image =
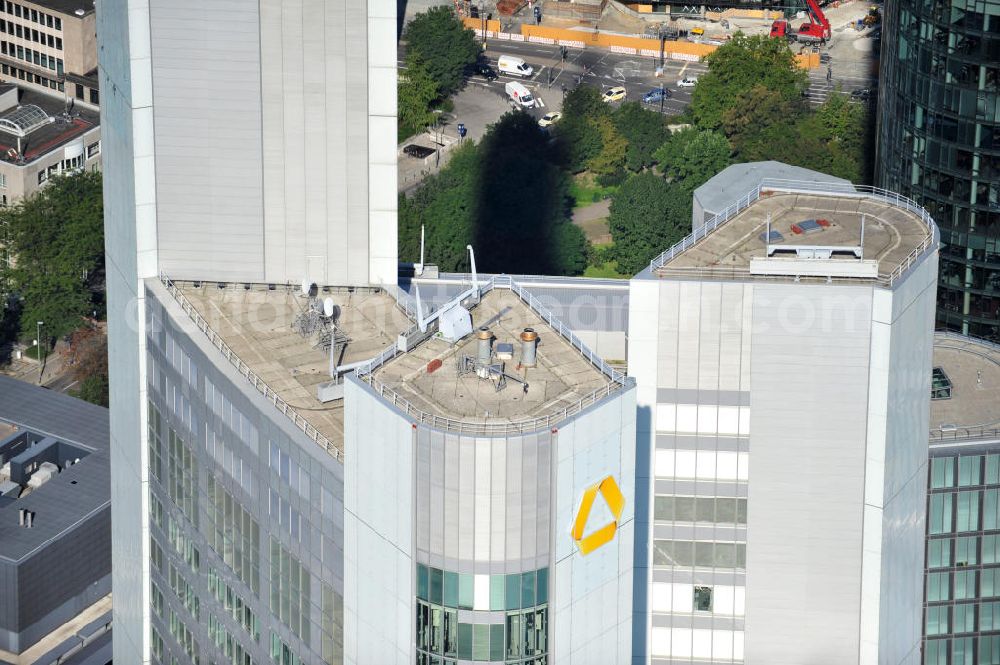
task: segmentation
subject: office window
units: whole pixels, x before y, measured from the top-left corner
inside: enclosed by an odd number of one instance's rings
[[[958,633],[971,632],[975,631],[975,604],[971,603],[962,603],[954,606],[953,611],[952,632]]]
[[[933,534],[948,533],[952,532],[952,511],[953,495],[949,494],[939,493],[930,495],[930,507],[928,519],[928,525],[929,533]]]
[[[978,665],[1000,665],[1000,636],[981,636],[978,641],[978,656],[977,661]]]
[[[990,454],[985,457],[985,463],[984,484],[996,484],[1000,483],[1000,455],[996,454]]]
[[[1000,596],[1000,568],[984,568],[981,572],[981,580],[980,596],[984,598],[991,597],[996,597]]]
[[[951,665],[974,665],[974,658],[973,639],[968,637],[966,638],[954,638],[952,641],[952,654]]]
[[[932,602],[946,600],[950,599],[950,573],[929,573],[927,576],[927,601]]]
[[[936,539],[928,541],[928,546],[927,560],[929,568],[951,567],[951,539]]]
[[[993,631],[1000,630],[1000,602],[986,602],[979,605],[979,631]]]
[[[924,655],[924,665],[947,665],[947,661],[949,646],[949,640],[945,639],[928,639],[925,644]]]
[[[84,100],[84,88],[82,84],[76,83],[75,86],[75,96],[77,99]]]
[[[43,169],[38,172],[37,177],[38,184],[40,185],[47,181],[48,177],[46,170]]]
[[[967,570],[965,571],[956,571],[954,574],[954,596],[955,600],[976,598],[976,570]]]
[[[933,458],[931,461],[931,487],[936,489],[950,487],[954,487],[954,458],[947,457],[945,458]]]
[[[960,532],[973,531],[978,529],[979,523],[979,502],[980,492],[976,491],[965,491],[957,493],[956,510],[955,531]]]
[[[998,501],[998,489],[988,489],[983,492],[983,524],[982,528],[985,530],[994,530],[1000,528],[1000,501]]]
[[[977,554],[977,544],[978,538],[974,536],[955,538],[955,566],[975,565],[978,559]]]
[[[99,104],[99,90],[91,88],[89,91],[89,99],[91,103],[96,105]]]
[[[926,611],[925,630],[927,636],[935,636],[949,633],[949,607],[945,605],[939,606],[928,606]]]
[[[980,470],[982,458],[979,456],[967,456],[959,458],[958,465],[958,486],[968,486],[980,484]]]
[[[56,30],[61,30],[62,28],[61,19],[57,17],[54,17],[54,26]]]
[[[705,586],[695,586],[694,591],[693,606],[695,611],[708,612],[712,612],[712,588]]]
[[[57,37],[55,39],[55,46],[57,50],[63,50],[63,43],[61,38]]]

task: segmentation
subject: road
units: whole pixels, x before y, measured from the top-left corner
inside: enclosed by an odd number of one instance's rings
[[[497,60],[500,55],[513,55],[522,58],[536,70],[528,80],[503,74],[492,84],[479,76],[471,77],[469,84],[490,88],[503,96],[505,82],[520,79],[542,103],[532,114],[539,117],[548,111],[560,109],[564,86],[568,92],[581,83],[603,90],[615,86],[624,86],[627,91],[626,101],[639,101],[646,92],[659,87],[662,82],[673,95],[663,103],[663,112],[668,115],[681,114],[690,101],[690,91],[676,88],[676,81],[685,76],[698,76],[707,69],[703,63],[666,60],[663,79],[654,77],[658,59],[615,53],[601,49],[586,49],[570,48],[566,62],[561,62],[559,46],[539,44],[490,40],[486,58],[498,73]],[[402,51],[397,64],[404,68]],[[660,103],[648,107],[659,112]]]
[[[645,93],[664,84],[673,95],[663,103],[663,112],[668,115],[677,115],[683,112],[690,102],[690,89],[677,88],[676,82],[687,75],[697,77],[708,71],[704,63],[666,60],[662,79],[655,76],[658,59],[618,53],[596,48],[570,48],[566,63],[560,62],[560,47],[553,45],[491,40],[488,44],[487,58],[498,73],[497,60],[501,54],[520,56],[536,70],[531,77],[523,81],[541,103],[532,114],[539,117],[545,113],[561,108],[562,89],[571,90],[581,82],[602,90],[615,86],[624,86],[627,91],[626,101],[639,101]],[[873,78],[853,63],[840,62],[838,57],[833,63],[833,76],[831,82],[826,81],[827,67],[810,71],[809,99],[816,106],[839,89],[844,94],[873,85]],[[471,77],[469,84],[493,89],[498,95],[504,95],[503,85],[508,81],[522,79],[500,73],[499,79],[491,84],[479,76]],[[660,111],[660,103],[649,105],[652,110]],[[398,66],[404,67],[401,51]]]

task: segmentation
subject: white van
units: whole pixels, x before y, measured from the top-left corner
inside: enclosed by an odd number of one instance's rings
[[[530,92],[522,83],[515,81],[506,82],[505,91],[513,102],[522,108],[532,108],[536,104]]]
[[[522,59],[518,57],[506,55],[501,55],[498,60],[498,68],[501,73],[515,76],[526,77],[530,77],[533,73],[533,68]]]

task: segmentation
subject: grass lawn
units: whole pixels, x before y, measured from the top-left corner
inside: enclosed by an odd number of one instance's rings
[[[597,278],[624,279],[629,279],[631,275],[624,275],[617,272],[617,261],[609,261],[599,266],[587,266],[584,273],[584,277]]]
[[[38,346],[29,346],[23,350],[22,355],[31,359],[38,360]],[[43,350],[42,356],[45,357],[52,352],[44,352]]]
[[[569,192],[574,202],[574,208],[586,206],[610,196],[619,188],[616,186],[611,186],[605,187],[598,184],[590,173],[584,173],[574,177],[571,183]]]

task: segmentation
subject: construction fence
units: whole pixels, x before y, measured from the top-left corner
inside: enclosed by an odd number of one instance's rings
[[[590,29],[586,30],[570,29],[524,24],[520,26],[520,33],[501,32],[501,21],[464,18],[463,23],[480,37],[485,23],[486,38],[502,41],[515,41],[557,45],[575,48],[597,47],[624,54],[652,57],[660,57],[660,43],[658,39],[607,33]],[[669,41],[664,41],[663,54],[665,58],[682,61],[698,61],[715,50],[718,46],[685,41]],[[820,66],[819,54],[812,53],[796,55],[796,62],[803,68],[816,68]]]

